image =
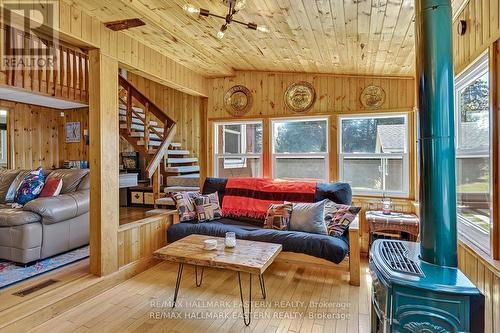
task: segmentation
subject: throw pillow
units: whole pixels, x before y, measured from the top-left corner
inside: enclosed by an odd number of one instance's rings
[[[350,224],[354,220],[361,209],[360,207],[338,204],[332,201],[328,200],[325,204],[325,209],[324,214],[325,222],[328,232],[329,236],[339,236],[343,235],[348,228]]]
[[[48,178],[45,183],[39,197],[50,197],[57,196],[60,194],[62,187],[63,183],[62,179],[56,178]]]
[[[219,219],[222,217],[222,214],[219,202],[218,194],[219,193],[215,192],[207,195],[201,195],[195,198],[194,199],[195,208],[199,222],[204,222]]]
[[[312,233],[327,235],[327,231],[324,219],[324,208],[326,200],[314,203],[294,203],[291,217],[290,222],[290,230],[297,231],[302,231]]]
[[[17,175],[13,182],[10,185],[6,195],[5,200],[6,203],[10,203],[14,202],[15,196],[18,188],[23,181],[26,176],[30,174],[31,170],[20,170]]]
[[[37,198],[41,192],[44,185],[44,180],[45,180],[42,168],[41,167],[36,170],[31,172],[26,176],[17,189],[14,201],[16,205],[24,205],[28,202]]]
[[[179,216],[179,221],[184,222],[196,220],[197,216],[193,199],[201,195],[199,192],[178,192],[173,194],[172,198],[174,199]]]
[[[264,228],[269,229],[288,230],[291,215],[292,215],[293,204],[290,202],[286,202],[282,204],[270,204],[268,209],[264,223]]]

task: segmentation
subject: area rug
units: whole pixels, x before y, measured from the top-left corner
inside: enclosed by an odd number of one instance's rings
[[[26,267],[17,265],[15,263],[8,261],[0,260],[0,289],[10,286],[16,283],[50,271],[72,263],[85,258],[89,256],[89,246],[85,246],[56,256],[45,259],[39,261]]]

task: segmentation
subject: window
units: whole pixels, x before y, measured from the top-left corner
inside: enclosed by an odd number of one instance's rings
[[[400,115],[340,117],[339,146],[339,170],[341,179],[350,184],[355,194],[407,196],[409,183],[408,166],[408,130],[407,115]]]
[[[262,122],[233,122],[231,123],[219,123],[215,124],[215,149],[214,168],[216,177],[258,177],[262,176]]]
[[[457,77],[455,82],[456,154],[457,204],[457,210],[460,232],[488,252],[490,244],[489,235],[491,223],[491,183],[490,134],[490,112],[488,58],[487,53],[476,61],[473,66]]]
[[[273,178],[327,180],[328,176],[328,123],[327,119],[314,118],[306,120],[272,120],[272,150],[273,154],[272,158]]]

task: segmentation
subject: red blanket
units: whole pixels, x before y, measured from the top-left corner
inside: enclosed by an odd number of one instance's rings
[[[293,181],[275,180],[263,178],[230,178],[227,183],[222,208],[224,216],[235,217],[247,217],[259,219],[264,219],[270,203],[283,203],[284,201],[297,202],[313,202],[316,189],[316,183],[303,181]]]

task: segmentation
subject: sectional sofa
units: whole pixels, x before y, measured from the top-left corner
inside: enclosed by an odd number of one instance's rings
[[[9,200],[12,195],[13,183],[18,175],[26,174],[30,171],[22,170],[0,170],[0,259],[9,260],[21,264],[25,264],[42,259],[86,245],[89,241],[89,170],[58,169],[46,172],[46,176],[51,175],[61,179],[63,184],[60,196],[39,198],[29,202],[22,208],[13,208]]]

